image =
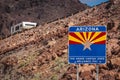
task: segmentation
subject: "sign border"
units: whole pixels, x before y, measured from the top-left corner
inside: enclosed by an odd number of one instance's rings
[[[68,29],[68,64],[106,64],[107,62],[107,51],[106,53],[107,47],[107,27],[103,25],[93,26],[89,25],[91,26],[70,26]],[[106,36],[105,45],[105,62],[103,63],[70,63],[69,58],[70,58],[69,53],[69,35],[70,31],[69,31],[71,27],[105,27],[105,31],[102,32],[106,32]],[[71,32],[72,32],[72,31],[71,30]],[[84,32],[84,31],[83,30],[83,32]]]

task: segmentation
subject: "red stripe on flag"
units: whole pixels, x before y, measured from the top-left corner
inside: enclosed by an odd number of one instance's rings
[[[105,44],[106,43],[105,39],[104,41],[102,41],[94,43],[95,44]]]
[[[88,32],[86,32],[86,36],[88,40]]]
[[[69,40],[69,44],[81,44],[81,43]]]
[[[96,32],[92,32],[92,33],[89,40],[92,38],[95,33]]]
[[[78,37],[75,33],[70,33],[68,34],[79,40],[83,42],[83,40]]]
[[[81,33],[80,31],[80,33],[82,36],[85,41],[85,38],[82,31]]]
[[[107,32],[102,32],[91,41],[93,41],[105,35],[106,33]]]

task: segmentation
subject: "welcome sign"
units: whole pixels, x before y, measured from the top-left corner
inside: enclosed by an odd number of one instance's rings
[[[106,62],[106,27],[104,26],[73,26],[69,28],[69,43],[68,58],[69,56],[68,61],[69,63],[80,64],[86,64],[84,63],[93,64],[102,64]]]

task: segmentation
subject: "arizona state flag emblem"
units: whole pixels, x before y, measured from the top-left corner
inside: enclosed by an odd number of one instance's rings
[[[68,53],[69,59],[69,63],[82,64],[86,63],[91,64],[102,64],[106,62],[106,27],[104,26],[72,26],[74,27],[70,27],[69,30],[69,51],[68,49],[69,55]]]

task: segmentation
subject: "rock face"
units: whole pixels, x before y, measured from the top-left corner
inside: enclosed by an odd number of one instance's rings
[[[5,1],[7,0],[1,0],[0,3],[0,35],[4,36],[5,38],[5,35],[9,35],[10,33],[9,31],[11,26],[21,22],[24,21],[31,21],[39,23],[39,25],[47,22],[51,22],[59,18],[62,18],[66,16],[70,16],[70,15],[78,12],[81,11],[85,10],[87,7],[87,6],[79,2],[79,0],[11,0]]]

